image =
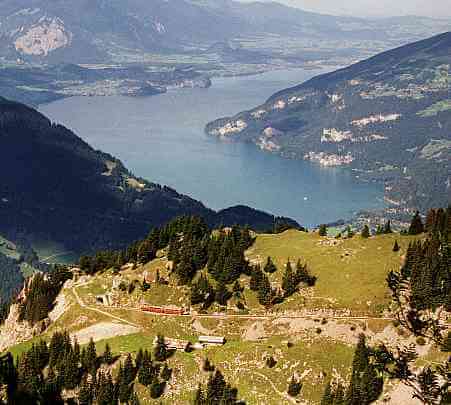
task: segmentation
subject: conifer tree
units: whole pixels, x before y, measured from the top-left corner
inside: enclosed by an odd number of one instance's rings
[[[295,293],[297,289],[298,285],[295,274],[294,273],[291,265],[290,260],[288,260],[282,280],[282,288],[284,292],[284,297],[288,297]]]
[[[62,372],[63,382],[64,388],[71,390],[75,388],[78,384],[79,372],[78,363],[75,355],[73,351],[67,353],[64,359],[63,364],[63,368]]]
[[[391,234],[392,232],[391,226],[391,222],[392,221],[388,220],[387,221],[385,224],[383,233],[386,234]]]
[[[220,370],[216,368],[216,370],[210,377],[207,384],[206,399],[206,404],[219,404],[223,396],[226,387],[226,383],[224,378]]]
[[[416,235],[420,234],[424,232],[424,227],[419,211],[416,211],[416,212],[413,217],[410,225],[408,233],[411,235]]]
[[[102,354],[102,359],[105,364],[110,365],[113,363],[113,356],[111,350],[111,349],[108,343],[106,343],[105,349],[103,355]]]
[[[152,362],[150,356],[147,351],[146,352],[143,356],[142,362],[138,372],[138,379],[139,383],[143,385],[148,386],[152,383],[153,378],[155,374],[155,370]]]
[[[166,360],[168,354],[167,352],[167,348],[165,342],[164,336],[160,335],[157,336],[156,344],[155,344],[153,356],[156,361],[162,362]]]
[[[239,281],[240,280],[236,280],[234,284],[233,285],[232,289],[233,295],[237,298],[239,298],[244,290],[244,289],[241,285]]]
[[[323,237],[327,236],[328,232],[327,227],[325,224],[321,224],[319,228],[319,236]]]
[[[139,370],[141,367],[143,361],[144,353],[142,348],[140,348],[136,356],[135,361],[135,365],[137,370]]]
[[[301,391],[302,387],[302,383],[297,380],[294,375],[293,375],[289,383],[287,391],[288,395],[292,397],[297,397]]]
[[[383,385],[383,380],[378,375],[373,365],[370,361],[370,350],[366,345],[365,336],[361,333],[354,355],[351,380],[346,397],[347,404],[352,405],[367,405],[373,402],[378,398],[382,391]]]
[[[91,338],[89,342],[83,357],[82,360],[82,364],[84,369],[92,375],[96,374],[98,364],[97,363],[97,356],[96,347],[94,342],[92,338]]]
[[[87,374],[84,374],[82,380],[79,391],[78,398],[79,405],[92,405],[93,403],[93,392],[91,384],[88,381]]]
[[[166,382],[170,380],[172,375],[172,369],[170,369],[166,363],[165,363],[162,370],[161,371],[160,376],[162,380]]]
[[[203,368],[202,366],[203,371],[207,372],[211,372],[215,370],[214,364],[213,366],[208,358],[205,358],[203,362]]]
[[[369,238],[370,236],[370,231],[368,225],[364,225],[364,227],[361,233],[361,236],[364,238]]]
[[[57,377],[54,372],[53,369],[49,369],[47,377],[41,391],[42,399],[43,402],[46,403],[58,405],[63,405],[64,403],[61,396],[61,387]]]
[[[263,274],[259,265],[251,267],[250,283],[249,288],[253,291],[258,291],[259,289],[260,284],[263,277]]]
[[[271,305],[273,297],[273,292],[268,278],[266,275],[262,274],[257,293],[259,302],[262,305],[266,307],[270,305]]]
[[[98,383],[97,393],[96,397],[96,401],[98,405],[111,405],[115,402],[114,399],[114,387],[112,379],[111,374],[105,375],[102,371],[99,376]]]
[[[223,306],[226,306],[229,299],[231,298],[232,294],[228,289],[225,283],[220,281],[217,285],[215,293],[215,301],[219,304]]]
[[[161,382],[160,381],[157,376],[154,376],[154,377],[151,384],[149,389],[151,398],[156,399],[160,397],[163,394],[165,386],[165,383]]]
[[[116,383],[118,396],[120,403],[127,403],[129,400],[133,391],[132,381],[128,381],[132,376],[128,376],[124,365],[120,364],[118,372],[118,375]]]
[[[202,389],[202,387],[199,383],[198,388],[196,391],[195,397],[193,403],[193,405],[206,405],[206,401],[204,395],[204,393]]]
[[[376,230],[376,235],[380,235],[384,233],[384,229],[382,228],[381,224],[378,224]]]
[[[271,258],[271,257],[268,256],[267,261],[264,267],[264,271],[271,274],[278,270],[277,269],[277,268]]]
[[[123,366],[124,374],[124,379],[126,383],[127,384],[131,384],[134,380],[136,377],[136,372],[130,352],[127,356]]]

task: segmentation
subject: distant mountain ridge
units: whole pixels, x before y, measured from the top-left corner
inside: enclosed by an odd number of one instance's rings
[[[450,78],[451,54],[451,31],[443,34],[382,53],[344,69],[318,76],[297,86],[280,91],[272,96],[262,105],[232,117],[220,119],[207,125],[206,131],[213,136],[256,143],[261,148],[287,157],[310,160],[326,166],[350,166],[364,179],[386,181],[386,200],[399,212],[418,208],[424,210],[434,206],[447,205],[451,200],[451,82]]]
[[[312,13],[275,3],[244,3],[228,0],[129,0],[125,2],[117,0],[80,0],[73,2],[66,0],[3,0],[0,12],[0,56],[50,62],[102,62],[114,59],[121,53],[187,51],[206,49],[216,42],[236,39],[240,37],[279,36],[288,36],[314,41],[321,39],[343,40],[343,45],[350,40],[362,40],[403,41],[416,39],[435,33],[450,22],[424,18],[368,20],[349,17],[338,17]]]
[[[135,177],[113,156],[95,150],[65,127],[55,124],[32,108],[0,98],[0,170],[3,174],[0,186],[0,232],[9,235],[31,235],[35,238],[54,241],[77,253],[120,247],[145,236],[153,226],[158,226],[180,215],[200,215],[211,225],[240,223],[261,230],[271,229],[277,219],[272,215],[243,206],[239,206],[218,212],[208,209],[200,202],[181,194],[170,188]],[[283,219],[294,226],[299,226],[295,221]]]

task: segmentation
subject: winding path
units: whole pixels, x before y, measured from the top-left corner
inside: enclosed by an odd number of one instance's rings
[[[91,307],[86,305],[78,294],[76,290],[76,286],[74,286],[73,288],[72,286],[72,291],[76,299],[78,304],[83,308],[102,314],[111,318],[141,329],[142,328],[138,325],[129,321],[101,310],[97,308]]]

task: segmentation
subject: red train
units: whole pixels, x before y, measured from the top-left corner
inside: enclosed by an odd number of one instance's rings
[[[188,311],[187,311],[183,308],[171,308],[165,307],[151,306],[145,305],[140,308],[143,311],[153,313],[169,315],[185,315],[189,313]]]

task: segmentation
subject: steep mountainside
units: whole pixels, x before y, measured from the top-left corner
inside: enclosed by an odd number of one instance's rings
[[[17,375],[1,365],[8,358],[0,357],[0,384],[13,403],[28,404],[23,398],[40,398],[61,393],[67,401],[95,397],[93,404],[112,403],[104,399],[104,391],[119,396],[124,404],[134,390],[142,405],[229,404],[289,404],[332,405],[336,396],[343,405],[359,404],[418,405],[418,391],[412,381],[424,381],[423,366],[436,384],[443,384],[445,395],[450,379],[447,360],[451,352],[449,327],[451,318],[450,246],[451,209],[430,211],[427,217],[425,234],[420,218],[412,220],[411,235],[392,233],[387,223],[384,232],[372,236],[343,232],[341,238],[291,230],[274,235],[252,234],[240,227],[212,231],[197,217],[180,218],[120,252],[102,252],[80,260],[80,266],[69,271],[61,268],[45,277],[38,275],[28,282],[0,330],[0,352],[8,349],[10,363],[18,357]],[[219,398],[211,394],[225,386],[224,379],[238,391],[230,390],[234,401],[199,400],[199,384],[204,385],[207,398]],[[102,390],[86,383],[87,374],[96,375],[99,387],[105,385],[103,374],[110,375],[119,389]],[[26,358],[42,359],[39,368],[28,371]],[[434,326],[438,340],[423,330],[425,324]],[[398,307],[396,291],[402,291],[406,304]],[[54,365],[60,384],[55,384],[53,374],[46,372]],[[444,395],[433,403],[450,404]],[[69,349],[70,338],[77,343]],[[51,382],[56,388],[45,390]],[[49,399],[43,403],[58,403]],[[423,384],[428,391],[431,384]]]
[[[399,212],[407,208],[419,208],[424,210],[435,205],[447,205],[451,199],[451,98],[450,93],[451,31],[434,37],[389,51],[341,70],[316,77],[298,86],[284,90],[272,96],[262,105],[233,117],[221,119],[209,124],[206,129],[209,134],[223,138],[254,142],[262,149],[281,154],[286,157],[310,160],[326,166],[349,166],[358,172],[360,177],[388,181],[387,198]]]
[[[124,52],[137,53],[144,51],[161,52],[172,50],[186,51],[196,49],[204,49],[213,43],[243,37],[259,37],[263,35],[275,39],[279,36],[295,37],[307,41],[342,40],[342,47],[352,48],[362,46],[358,41],[402,41],[411,40],[436,33],[450,22],[428,19],[368,21],[354,18],[325,16],[287,7],[276,3],[243,3],[227,0],[171,0],[130,0],[126,2],[115,0],[80,0],[76,2],[65,0],[4,0],[0,12],[0,55],[10,58],[20,57],[25,59],[69,62],[104,61]],[[348,41],[357,40],[352,46]]]
[[[207,208],[203,204],[166,187],[134,177],[117,159],[105,153],[95,150],[63,126],[54,124],[41,114],[29,107],[0,98],[0,170],[3,174],[0,186],[0,230],[10,235],[23,234],[54,241],[62,244],[69,250],[77,252],[89,251],[123,245],[146,235],[152,226],[159,225],[180,214],[197,214],[203,216],[212,225],[219,223],[230,224],[229,218],[238,223],[248,224],[252,227],[267,229],[272,227],[274,222],[273,216],[241,206],[217,213]]]

